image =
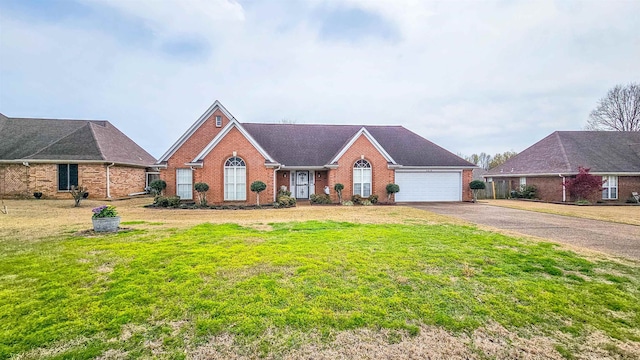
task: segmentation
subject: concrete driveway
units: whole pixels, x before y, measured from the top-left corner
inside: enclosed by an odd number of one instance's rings
[[[406,205],[440,214],[458,218],[474,223],[548,239],[562,243],[595,250],[640,261],[640,226],[629,225],[579,218],[520,210],[482,204],[460,203],[422,203],[420,204],[404,204]]]

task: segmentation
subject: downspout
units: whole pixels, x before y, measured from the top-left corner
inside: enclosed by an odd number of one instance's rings
[[[111,164],[106,166],[106,192],[107,198],[111,199],[110,190],[110,167],[111,167],[115,165],[115,163],[111,163]]]
[[[562,189],[563,187],[562,196],[562,201],[565,202],[566,202],[566,190],[565,181],[565,177],[560,174],[557,175],[562,178]]]
[[[25,171],[26,189],[26,193],[24,194],[28,194],[29,192],[29,185],[30,181],[29,170],[30,166],[28,162],[27,163],[26,161],[21,164],[24,166],[25,166]]]
[[[274,187],[273,196],[273,201],[275,202],[277,199],[277,193],[278,189],[276,189],[277,179],[277,170],[278,172],[281,168],[281,164],[280,166],[279,164],[277,168],[274,168],[273,177],[273,189]]]

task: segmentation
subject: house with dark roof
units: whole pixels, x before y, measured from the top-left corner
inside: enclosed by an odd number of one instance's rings
[[[401,191],[395,195],[395,201],[470,201],[472,197],[468,187],[474,165],[401,126],[329,125],[254,123],[241,123],[232,116],[220,102],[216,101],[158,160],[161,176],[167,183],[166,194],[176,194],[182,199],[194,199],[193,183],[206,182],[210,187],[207,197],[211,203],[235,202],[255,203],[256,197],[249,189],[251,183],[258,180],[267,184],[267,188],[261,195],[262,199],[275,199],[278,189],[285,187],[298,199],[309,199],[310,195],[328,192],[334,202],[339,200],[333,186],[338,183],[344,184],[343,198],[349,199],[354,193],[366,198],[374,193],[384,200],[388,183],[398,183]]]
[[[15,197],[31,196],[33,192],[41,192],[45,198],[70,198],[68,192],[72,186],[85,186],[91,198],[117,198],[144,191],[148,178],[155,175],[149,170],[157,160],[108,121],[11,118],[0,114],[0,195]]]
[[[590,174],[598,176],[603,180],[603,191],[592,201],[623,202],[630,197],[632,192],[640,192],[640,132],[590,131],[556,131],[510,159],[501,165],[489,170],[484,176],[488,181],[507,183],[508,188],[515,190],[523,186],[532,185],[537,188],[537,197],[544,201],[563,202],[572,200],[564,185],[566,179],[577,176],[579,167],[590,168]]]

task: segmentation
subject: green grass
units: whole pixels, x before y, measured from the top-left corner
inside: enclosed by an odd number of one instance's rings
[[[238,342],[258,342],[266,331],[282,332],[285,347],[296,347],[303,341],[293,335],[315,331],[328,340],[336,331],[363,328],[384,328],[418,334],[421,325],[436,325],[454,332],[468,332],[494,321],[513,331],[535,330],[548,336],[558,331],[578,338],[595,329],[620,341],[640,341],[640,268],[615,262],[587,259],[549,243],[529,242],[469,227],[449,225],[373,225],[327,222],[272,224],[273,231],[260,231],[231,224],[221,225],[202,224],[185,231],[134,231],[104,236],[54,238],[40,242],[3,241],[0,256],[0,359],[36,349],[78,343],[83,346],[68,346],[51,358],[91,358],[109,349],[119,349],[134,357],[151,355],[144,342],[158,341],[172,358],[184,356],[184,349],[219,334],[233,334]],[[280,351],[266,341],[259,345],[264,354]],[[559,352],[568,352],[565,347],[557,346]],[[125,329],[135,329],[124,337]]]

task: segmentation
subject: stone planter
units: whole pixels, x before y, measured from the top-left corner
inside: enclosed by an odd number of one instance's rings
[[[92,218],[93,226],[95,232],[113,232],[117,231],[120,223],[120,217],[107,217],[103,218]]]

